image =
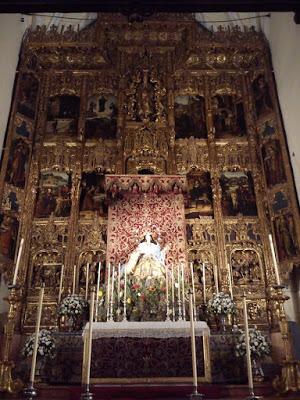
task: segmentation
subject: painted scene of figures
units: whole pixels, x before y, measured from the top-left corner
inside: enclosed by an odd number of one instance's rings
[[[259,75],[253,82],[252,85],[256,114],[257,118],[263,117],[273,111],[273,107],[268,83],[263,75]]]
[[[88,173],[83,173],[81,183],[80,208],[80,212],[92,212],[97,211],[101,217],[107,215],[108,205],[106,200],[105,189],[105,176],[106,175],[94,172]]]
[[[71,192],[71,175],[65,172],[51,171],[41,173],[38,192],[35,213],[35,217],[40,218],[47,218],[52,214],[56,217],[67,217],[70,215],[71,205],[71,200],[70,196]]]
[[[24,140],[20,138],[13,140],[11,145],[10,150],[7,169],[6,174],[6,182],[12,185],[20,188],[24,188],[28,169],[28,162],[29,158],[30,148],[29,144]]]
[[[38,86],[39,88],[38,80],[31,74],[22,74],[19,83],[17,97],[17,112],[26,116],[32,119],[36,118],[35,117],[37,100],[38,92]]]
[[[14,259],[14,256],[16,247],[17,239],[19,224],[18,220],[14,217],[8,214],[0,214],[0,250],[1,258],[8,259]]]
[[[245,285],[253,283],[259,284],[261,282],[262,278],[261,268],[258,253],[254,250],[250,249],[246,250],[245,249],[241,250],[235,250],[231,255],[231,264],[233,284],[236,285]]]
[[[205,111],[205,102],[203,97],[199,96],[176,96],[175,99],[175,105],[174,109],[175,117],[175,138],[178,139],[188,138],[192,136],[195,138],[207,138],[207,133]]]
[[[220,182],[222,190],[222,208],[223,216],[257,216],[257,210],[254,189],[252,178],[250,173],[238,172],[225,172],[221,174]]]
[[[77,134],[77,130],[78,120],[80,108],[80,98],[76,96],[66,95],[56,96],[49,98],[48,103],[47,113],[47,117],[46,134],[51,135],[65,135],[74,136]]]
[[[44,283],[46,288],[52,288],[54,289],[59,287],[61,274],[62,265],[54,263],[48,264],[42,264],[38,263],[33,266],[31,281],[31,287],[36,288],[40,288],[42,283]]]
[[[274,228],[276,240],[278,256],[279,260],[282,261],[298,255],[299,253],[299,249],[297,241],[296,236],[295,226],[293,217],[291,213],[286,214],[277,216],[274,220]]]
[[[88,139],[115,139],[117,134],[117,114],[118,116],[117,100],[115,96],[111,95],[103,95],[99,96],[94,96],[88,99],[87,117],[85,125],[85,137]]]
[[[28,119],[18,114],[16,114],[14,124],[14,136],[17,135],[21,137],[26,139],[30,139],[32,135],[33,130],[33,126],[32,122]]]
[[[189,219],[198,218],[202,216],[213,216],[213,205],[211,185],[211,180],[209,172],[203,172],[193,175],[188,175],[188,194],[186,206],[186,218]]]
[[[19,198],[19,194],[17,191],[11,190],[5,190],[4,194],[3,192],[2,204],[2,208],[5,212],[6,211],[18,212],[20,208],[20,204],[21,202]]]
[[[218,95],[213,97],[212,101],[213,117],[213,121],[215,133],[215,137],[218,139],[224,139],[234,137],[240,137],[246,135],[246,127],[244,113],[244,108],[242,100],[233,96],[227,95]]]
[[[279,140],[270,140],[262,146],[262,150],[261,150],[267,185],[269,188],[277,184],[286,182],[286,177],[283,162],[282,154],[280,146]]]

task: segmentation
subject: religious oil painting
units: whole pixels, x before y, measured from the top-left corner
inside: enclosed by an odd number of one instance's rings
[[[222,190],[222,211],[224,216],[256,216],[257,214],[256,200],[255,197],[253,181],[250,173],[238,172],[225,172],[221,174],[220,182]]]
[[[40,178],[37,199],[35,213],[36,218],[48,218],[52,214],[56,217],[67,217],[70,215],[71,205],[71,200],[70,196],[71,192],[71,175],[65,172],[51,171],[41,172]]]
[[[267,138],[275,134],[276,132],[276,130],[274,122],[267,120],[269,121],[265,121],[263,126],[262,127],[260,131],[260,137],[263,138]]]
[[[204,216],[213,216],[213,205],[210,172],[202,172],[194,175],[188,175],[188,195],[186,207],[186,218],[189,219],[198,218]]]
[[[282,261],[299,255],[299,247],[297,242],[296,235],[294,220],[293,216],[290,212],[286,214],[282,214],[278,216],[274,219],[274,228],[276,240],[278,256],[279,260]]]
[[[5,212],[6,211],[18,212],[20,208],[20,204],[19,193],[15,190],[11,190],[9,189],[4,191],[2,201],[2,208]]]
[[[21,138],[17,138],[12,141],[11,148],[8,161],[8,165],[6,173],[6,182],[12,185],[20,188],[24,188],[25,184],[26,176],[28,168],[28,162],[30,151],[30,146],[26,141]]]
[[[46,288],[50,288],[55,289],[59,287],[61,275],[62,265],[57,263],[53,263],[45,264],[38,262],[43,260],[37,260],[33,267],[31,279],[31,288],[40,288],[43,282]]]
[[[117,98],[112,95],[102,95],[100,96],[94,96],[89,98],[87,108],[85,128],[85,137],[88,139],[115,139],[117,135],[117,114],[118,116]]]
[[[39,84],[37,79],[31,74],[24,73],[21,77],[19,81],[18,89],[18,93],[17,112],[30,118],[33,119],[35,118],[37,101],[38,91]]]
[[[27,118],[24,117],[19,114],[17,114],[15,118],[14,125],[14,134],[25,139],[30,139],[32,135],[33,129],[33,125],[31,121]]]
[[[233,137],[243,137],[246,133],[246,127],[244,113],[244,108],[243,104],[242,99],[238,98],[234,96],[226,95],[218,95],[213,97],[212,101],[213,115],[213,122],[215,133],[216,139],[225,139]]]
[[[108,206],[105,193],[105,175],[100,173],[94,172],[82,173],[81,187],[80,204],[80,213],[94,212],[98,212],[100,216],[106,216],[107,214]]]
[[[279,191],[274,194],[274,199],[272,203],[272,207],[274,212],[276,213],[281,210],[288,207],[289,203],[286,196],[282,191]]]
[[[283,159],[279,141],[276,139],[269,141],[263,145],[261,150],[265,174],[266,181],[269,188],[277,184],[284,183],[286,180],[286,175],[285,173]]]
[[[13,259],[14,257],[16,247],[18,231],[19,223],[17,219],[8,213],[1,213],[0,216],[0,255],[1,259]]]
[[[259,256],[255,250],[249,249],[243,249],[239,250],[235,250],[231,255],[231,264],[233,284],[237,286],[241,285],[256,284],[261,283],[262,279],[262,275]]]
[[[205,102],[203,97],[199,96],[189,96],[179,96],[175,97],[175,105],[174,109],[175,117],[175,138],[177,139],[188,138],[193,136],[195,138],[207,138],[206,118],[205,113]]]
[[[79,115],[80,105],[80,98],[76,96],[70,95],[64,95],[60,96],[56,96],[52,97],[48,100],[47,117],[46,134],[55,136],[62,135],[75,136],[77,132],[78,119]]]
[[[259,75],[254,81],[252,84],[253,93],[255,105],[256,114],[257,118],[259,118],[267,115],[271,112],[273,111],[273,106],[268,83],[266,80],[264,75]]]

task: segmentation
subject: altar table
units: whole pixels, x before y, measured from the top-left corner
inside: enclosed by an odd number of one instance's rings
[[[120,383],[129,382],[192,382],[192,369],[190,335],[190,321],[151,321],[135,322],[126,321],[122,322],[93,322],[93,334],[91,378],[91,383],[110,382]],[[198,375],[199,381],[211,382],[211,375],[209,345],[210,330],[205,321],[195,321],[195,328],[198,362]],[[84,347],[84,360],[86,355],[89,324],[87,323],[83,331]]]

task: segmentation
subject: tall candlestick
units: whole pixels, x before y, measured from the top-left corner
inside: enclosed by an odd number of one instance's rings
[[[91,293],[90,306],[89,322],[88,341],[87,360],[86,373],[86,377],[85,382],[88,389],[90,382],[90,370],[91,364],[92,344],[92,340],[93,324],[94,306],[95,294],[94,289]]]
[[[31,367],[30,380],[30,386],[33,386],[35,373],[36,365],[36,361],[38,348],[39,340],[39,334],[41,318],[43,301],[44,293],[44,283],[43,283],[40,289],[38,306],[37,313],[35,331],[34,345],[33,350]]]
[[[184,271],[184,267],[182,263],[181,265],[181,272],[182,294],[182,305],[183,319],[186,320],[186,315],[185,298],[185,286]]]
[[[126,321],[127,319],[126,311],[127,303],[127,279],[126,266],[125,264],[124,273],[124,296],[123,313],[123,321]]]
[[[177,273],[178,291],[178,295],[177,293],[178,299],[178,320],[182,320],[182,316],[181,299],[181,293],[180,276],[180,265],[179,263],[177,269]]]
[[[88,294],[89,282],[89,263],[87,263],[86,268],[86,277],[85,292],[85,300],[89,299],[88,298]]]
[[[229,282],[229,290],[231,298],[232,300],[233,298],[233,293],[232,278],[231,268],[229,263],[227,264],[228,266],[228,270],[229,278],[228,276]]]
[[[165,266],[165,274],[166,294],[166,320],[168,321],[170,320],[169,311],[169,284],[168,269],[166,265]]]
[[[118,309],[120,305],[120,290],[121,274],[121,267],[119,262],[118,267],[118,277],[117,286],[118,302]]]
[[[98,320],[98,316],[99,296],[100,280],[101,272],[101,262],[99,262],[98,267],[97,283],[96,290],[96,297],[95,314],[95,318],[96,322]]]
[[[110,310],[110,321],[113,321],[113,316],[114,298],[114,293],[115,275],[115,266],[113,266],[112,269],[111,292]]]
[[[174,267],[172,263],[171,270],[171,287],[172,305],[172,318],[174,322],[175,320],[175,294],[174,277]]]
[[[194,312],[194,318],[196,315],[196,311],[195,313],[196,307],[195,289],[194,274],[193,266],[193,262],[190,263],[191,272],[192,288],[193,296]]]
[[[253,378],[252,374],[251,357],[250,347],[249,332],[248,324],[247,307],[247,302],[245,294],[244,293],[243,300],[243,311],[244,317],[245,337],[246,351],[247,367],[248,379],[248,383],[250,394],[250,396],[254,396]]]
[[[278,265],[276,257],[275,250],[273,242],[272,236],[273,235],[269,234],[269,240],[272,256],[273,263],[274,265],[274,270],[276,279],[276,283],[279,287],[281,285],[279,272],[278,267]]]
[[[21,257],[23,249],[24,242],[24,238],[22,238],[20,242],[16,264],[13,277],[13,283],[12,283],[15,287],[16,283],[17,277],[20,264]]]
[[[64,271],[64,264],[62,264],[60,277],[59,292],[58,298],[58,302],[59,304],[61,300],[62,288],[63,281]]]
[[[217,295],[219,292],[219,288],[218,275],[217,266],[215,265],[213,265],[214,274],[214,278],[216,291]]]
[[[72,292],[73,296],[75,294],[76,282],[76,265],[74,265],[73,270],[73,279]]]
[[[206,303],[206,272],[205,263],[203,262],[202,270],[202,274],[203,288],[203,301],[205,305]]]

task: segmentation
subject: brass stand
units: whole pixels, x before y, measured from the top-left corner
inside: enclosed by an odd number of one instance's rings
[[[90,389],[89,385],[85,385],[85,390],[81,395],[81,400],[93,400],[94,396],[94,395],[91,391],[90,393]]]
[[[4,392],[13,393],[18,392],[21,388],[23,384],[19,379],[13,381],[12,374],[12,370],[14,367],[14,363],[9,360],[11,349],[11,345],[13,338],[15,327],[16,318],[20,303],[21,299],[21,291],[20,286],[16,285],[9,285],[9,294],[8,298],[9,308],[8,312],[7,321],[4,327],[4,331],[3,350],[2,359],[0,362],[0,392]]]
[[[273,381],[273,386],[277,392],[282,394],[291,391],[295,392],[300,391],[300,375],[299,362],[294,359],[293,356],[290,345],[290,334],[285,314],[284,307],[284,302],[290,298],[284,295],[283,290],[284,286],[278,285],[273,287],[273,293],[271,298],[275,304],[275,311],[278,318],[281,333],[284,346],[285,358],[282,363],[281,375],[276,377]]]
[[[35,388],[33,387],[33,383],[31,382],[28,387],[25,388],[22,393],[23,396],[21,397],[25,400],[34,400],[37,396],[37,392]]]

